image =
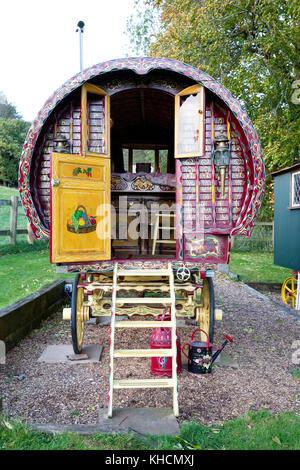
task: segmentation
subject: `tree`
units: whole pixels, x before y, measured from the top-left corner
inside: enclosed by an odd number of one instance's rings
[[[297,0],[149,0],[148,7],[159,13],[160,25],[158,35],[149,44],[150,55],[173,58],[190,64],[206,72],[222,83],[239,99],[246,109],[256,129],[262,145],[267,173],[291,165],[299,160],[299,142],[300,106],[294,98],[299,76],[299,9]],[[272,198],[264,197],[265,213],[271,215]],[[272,192],[271,185],[272,178],[267,178],[267,194]]]
[[[15,106],[11,103],[9,103],[6,97],[3,93],[4,92],[0,92],[0,117],[2,117],[6,119],[21,119],[22,116],[18,113]]]
[[[30,124],[29,123],[19,119],[6,119],[0,116],[0,184],[7,185],[7,186],[16,187],[18,183],[18,169],[21,152]]]
[[[159,11],[153,8],[153,0],[135,0],[134,5],[134,9],[135,13],[131,15],[127,20],[125,33],[128,43],[127,49],[130,55],[139,56],[147,55],[151,43],[157,35],[159,22]]]

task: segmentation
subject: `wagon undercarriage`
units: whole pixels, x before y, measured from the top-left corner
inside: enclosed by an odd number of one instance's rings
[[[113,277],[107,274],[92,273],[87,275],[83,274],[76,276],[73,286],[72,302],[74,302],[73,308],[65,308],[63,314],[64,320],[73,320],[73,348],[80,353],[82,349],[84,334],[84,323],[92,318],[106,317],[111,315],[112,303]],[[152,316],[156,318],[166,310],[166,302],[171,298],[166,276],[157,277],[150,281],[135,277],[123,276],[118,284],[118,303],[115,307],[115,314],[128,317],[137,316],[143,317]],[[222,320],[222,311],[215,308],[213,283],[211,278],[207,278],[202,281],[193,273],[193,282],[183,282],[175,280],[174,284],[176,317],[195,320],[199,327],[208,333],[211,342],[213,341],[214,325],[216,320]],[[76,322],[76,332],[74,331]],[[203,336],[203,340],[207,339]]]

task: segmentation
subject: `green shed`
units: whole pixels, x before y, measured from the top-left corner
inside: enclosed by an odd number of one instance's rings
[[[300,272],[300,162],[292,166],[272,173],[275,181],[274,190],[274,264]]]

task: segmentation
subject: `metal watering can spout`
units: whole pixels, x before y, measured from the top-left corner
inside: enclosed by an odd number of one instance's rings
[[[233,339],[228,335],[225,336],[226,340],[223,343],[221,347],[217,349],[215,353],[212,356],[212,360],[211,364],[213,364],[216,359],[224,348],[229,342],[232,343],[233,341]]]

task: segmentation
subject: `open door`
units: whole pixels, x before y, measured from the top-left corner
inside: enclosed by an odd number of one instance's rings
[[[199,190],[199,182],[198,159],[194,160],[194,164],[189,162],[189,177],[195,181],[187,181],[183,176],[184,159],[189,159],[203,156],[205,152],[205,100],[204,87],[199,84],[188,87],[175,96],[175,103],[174,156],[177,160],[176,169],[177,176],[176,205],[176,253],[177,259],[186,259],[186,251],[187,241],[191,237],[198,237],[195,231],[198,230],[199,214],[200,209]]]
[[[50,261],[55,263],[78,262],[88,262],[102,260],[107,260],[111,258],[111,222],[110,197],[110,129],[109,98],[107,94],[100,89],[90,84],[85,84],[82,88],[81,111],[81,145],[82,155],[59,153],[52,153],[51,158],[51,242]]]
[[[204,108],[204,87],[201,85],[193,85],[183,90],[175,96],[175,158],[186,158],[204,156]]]

